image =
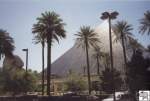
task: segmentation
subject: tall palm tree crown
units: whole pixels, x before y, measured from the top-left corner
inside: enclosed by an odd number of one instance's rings
[[[33,35],[34,33],[34,39],[33,39],[35,44],[42,43],[40,44],[44,44],[46,41],[45,29],[43,28],[45,28],[42,24],[38,23],[36,24],[34,24],[32,30]]]
[[[125,21],[117,21],[117,22],[113,27],[114,35],[115,33],[116,37],[115,41],[117,41],[123,38],[124,38],[125,42],[127,39],[127,38],[132,37],[132,33],[129,31],[133,30],[132,25],[130,25]]]
[[[43,30],[46,35],[46,37],[51,37],[52,40],[51,41],[54,39],[59,42],[59,38],[57,37],[63,38],[67,37],[66,36],[64,28],[65,23],[63,23],[63,21],[60,17],[59,15],[54,12],[46,12],[41,14],[42,16],[37,18],[37,19],[43,28]]]
[[[8,32],[2,29],[0,29],[0,60],[3,55],[7,55],[11,56],[13,51],[15,47],[14,45],[14,41],[12,37],[10,37]]]
[[[78,37],[76,38],[78,43],[78,47],[82,46],[85,50],[86,44],[87,41],[87,48],[94,47],[96,47],[99,42],[100,44],[100,41],[98,37],[99,37],[96,32],[94,32],[93,28],[92,30],[90,26],[84,26],[80,28],[80,32],[77,33],[79,34],[74,34]]]
[[[88,82],[89,94],[91,94],[91,86],[90,71],[90,67],[89,58],[89,54],[88,50],[89,48],[95,46],[93,47],[97,46],[97,43],[100,42],[98,37],[97,33],[95,33],[93,29],[90,28],[90,26],[84,26],[82,27],[81,27],[79,32],[76,34],[75,34],[77,37],[78,47],[82,46],[85,50],[86,52],[86,56],[87,68]]]
[[[59,15],[54,12],[46,12],[41,14],[42,16],[37,18],[38,22],[38,25],[39,23],[41,27],[42,25],[43,35],[44,39],[46,36],[47,46],[47,95],[51,96],[50,95],[50,88],[51,72],[51,49],[52,41],[53,43],[55,39],[58,43],[59,42],[59,38],[65,38],[66,36],[64,28],[65,23],[63,23],[63,21],[60,17]]]
[[[139,32],[143,34],[147,32],[148,35],[150,35],[150,11],[148,9],[148,11],[144,13],[144,17],[141,19],[140,20],[141,27],[140,25],[139,29],[140,27],[140,31]]]

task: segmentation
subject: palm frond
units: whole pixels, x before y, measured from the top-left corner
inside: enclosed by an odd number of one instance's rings
[[[150,11],[148,9],[148,11],[144,13],[144,17],[141,19],[140,20],[139,33],[143,34],[147,32],[148,35],[150,35]]]
[[[96,44],[100,43],[100,40],[97,34],[98,33],[95,33],[93,29],[90,28],[90,26],[82,26],[81,28],[80,26],[80,31],[76,34],[74,35],[78,37],[76,39],[78,43],[79,40],[80,44],[83,44],[78,46],[80,46],[85,47],[86,43],[87,40],[87,46],[88,48],[96,46]]]
[[[10,37],[8,32],[2,29],[0,29],[0,57],[4,55],[4,54],[11,53],[12,53],[15,48],[14,43],[14,41],[12,37]]]
[[[41,17],[38,17],[37,20],[38,21],[37,24],[33,25],[33,29],[32,29],[33,31],[31,32],[41,34],[41,37],[45,37],[43,38],[46,39],[48,41],[47,38],[49,37],[47,36],[51,36],[52,39],[51,40],[51,42],[54,42],[55,39],[59,44],[59,38],[62,39],[60,38],[65,38],[66,36],[66,32],[64,28],[65,24],[66,25],[60,17],[59,15],[52,11],[53,12],[49,12],[45,11],[47,12],[41,14]]]
[[[127,39],[129,38],[127,37],[133,36],[131,32],[129,32],[133,30],[132,25],[129,24],[125,21],[117,21],[117,23],[112,27],[115,35],[116,35],[115,42],[118,42],[116,41],[122,39],[122,38],[126,40]]]

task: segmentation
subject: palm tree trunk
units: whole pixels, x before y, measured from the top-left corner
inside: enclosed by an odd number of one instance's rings
[[[89,58],[88,47],[87,38],[85,38],[85,42],[86,46],[85,49],[86,47],[86,53],[87,65],[87,70],[88,78],[88,82],[89,94],[91,94],[91,82],[90,75],[90,71]]]
[[[114,70],[113,63],[113,59],[112,46],[112,37],[111,33],[112,35],[111,30],[111,18],[110,15],[108,21],[109,19],[109,34],[110,48],[110,53],[111,65],[112,79],[112,83],[113,95],[114,101],[116,101],[115,94],[115,90],[114,77],[113,68]]]
[[[124,37],[122,33],[121,32],[122,37],[121,35],[122,42],[123,52],[124,58],[125,66],[124,70],[125,68],[126,81],[125,79],[126,85],[126,87],[128,87],[127,84],[127,62],[126,53],[125,46]]]
[[[83,75],[86,76],[86,67],[84,65],[83,70]]]
[[[42,42],[42,95],[44,95],[44,42]]]
[[[97,75],[100,75],[99,64],[99,58],[97,54]]]
[[[51,38],[53,37],[49,36],[48,35],[47,42],[48,42],[47,45],[47,54],[48,52],[47,57],[47,95],[50,96],[50,89],[51,75]]]

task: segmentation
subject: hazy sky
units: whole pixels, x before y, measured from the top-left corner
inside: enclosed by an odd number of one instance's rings
[[[97,26],[103,22],[99,18],[102,12],[110,10],[115,11],[115,10],[119,12],[120,13],[116,21],[119,20],[125,20],[129,22],[129,23],[133,25],[134,30],[132,31],[134,35],[138,40],[140,42],[145,46],[147,46],[150,42],[150,36],[148,37],[145,35],[142,36],[138,34],[139,20],[140,19],[142,18],[145,11],[150,10],[150,1],[148,0],[115,0],[0,0],[0,28],[8,31],[10,34],[14,39],[16,48],[14,52],[14,54],[15,54],[19,55],[25,62],[25,52],[22,51],[23,48],[29,48],[29,68],[36,70],[41,71],[41,44],[37,45],[34,45],[32,39],[33,39],[32,30],[32,25],[36,22],[36,18],[40,16],[42,12],[49,11],[54,11],[59,14],[66,24],[65,28],[67,32],[67,38],[61,41],[60,40],[60,44],[55,43],[53,47],[52,48],[52,61],[54,61],[60,56],[73,46],[75,39],[74,34],[78,32],[81,25],[89,25],[93,28]],[[2,61],[0,61],[0,66],[2,65]]]

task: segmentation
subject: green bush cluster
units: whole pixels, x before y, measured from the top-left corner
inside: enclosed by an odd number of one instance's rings
[[[69,75],[65,83],[65,91],[79,92],[87,90],[87,81],[84,80],[83,77],[78,75],[74,73],[73,73],[69,74]]]
[[[35,75],[33,74],[35,73],[29,72],[26,73],[24,70],[20,69],[13,70],[3,69],[5,70],[1,70],[0,73],[0,94],[2,95],[7,94],[11,95],[22,94],[26,94],[24,93],[36,90],[37,84],[36,86],[37,79]]]

